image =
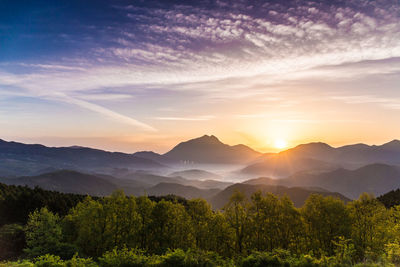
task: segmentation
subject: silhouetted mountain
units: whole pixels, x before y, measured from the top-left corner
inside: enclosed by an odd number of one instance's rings
[[[324,188],[331,191],[339,192],[351,198],[358,198],[361,193],[365,192],[372,193],[377,196],[385,193],[389,191],[400,187],[400,172],[398,167],[382,164],[371,164],[355,170],[338,169],[334,171],[318,174],[302,173],[296,174],[286,179],[285,184],[289,184],[293,186],[316,186]]]
[[[170,151],[164,154],[167,157],[173,160],[184,162],[186,161],[196,163],[225,164],[243,164],[255,159],[262,154],[244,145],[240,145],[230,146],[222,143],[219,139],[212,135],[211,136],[205,135],[204,136],[181,143],[176,146]]]
[[[64,170],[35,176],[7,179],[1,178],[0,181],[6,184],[19,185],[33,187],[38,186],[46,190],[56,191],[65,193],[86,194],[97,196],[109,195],[118,188],[115,184],[105,179],[93,175],[85,174],[73,171]]]
[[[260,183],[268,185],[300,186],[306,188],[314,187],[321,188],[331,191],[338,192],[346,196],[354,199],[364,192],[372,193],[377,196],[385,193],[389,191],[400,187],[400,171],[398,167],[384,164],[371,164],[355,170],[349,170],[341,168],[333,171],[318,173],[301,172],[293,175],[285,179],[281,179],[259,178],[246,181],[245,183],[252,184]]]
[[[282,196],[287,195],[293,202],[296,207],[301,207],[310,194],[320,194],[324,196],[331,196],[339,198],[345,201],[349,201],[349,199],[339,193],[327,192],[316,191],[299,187],[289,187],[276,185],[254,184],[256,185],[239,183],[228,187],[211,198],[211,203],[214,208],[219,209],[223,207],[228,203],[230,198],[235,191],[239,191],[245,194],[249,198],[254,192],[260,191],[264,193],[268,192],[278,196]]]
[[[3,171],[0,175],[5,176],[36,175],[41,170],[48,168],[61,169],[69,169],[89,171],[96,170],[107,171],[107,169],[120,167],[136,169],[155,169],[164,167],[159,163],[151,160],[138,157],[128,154],[116,152],[109,152],[101,150],[82,147],[48,147],[41,145],[24,144],[15,142],[7,142],[0,139],[0,161],[1,165],[0,172]]]
[[[323,171],[332,170],[338,168],[338,166],[331,163],[323,162],[323,161],[311,158],[299,157],[295,157],[288,154],[277,154],[273,155],[269,155],[258,160],[258,162],[252,164],[240,170],[240,174],[253,175],[269,176],[277,178],[287,177],[288,176],[301,171]]]
[[[188,169],[190,170],[177,171],[170,174],[167,176],[174,177],[179,176],[188,179],[194,179],[198,180],[213,179],[221,179],[222,177],[214,173],[203,170],[195,169]]]
[[[161,183],[157,185],[148,189],[147,190],[147,194],[157,196],[174,195],[183,197],[187,199],[200,198],[208,199],[216,194],[221,190],[217,189],[201,189],[191,186],[187,186],[179,184],[169,183]]]
[[[331,162],[345,166],[357,166],[359,167],[368,164],[377,163],[396,164],[400,164],[400,140],[394,140],[379,146],[373,145],[371,146],[363,144],[358,144],[343,146],[344,147],[335,148],[323,143],[313,143],[300,145],[294,148],[281,152],[280,154],[296,157],[311,158],[327,162]]]

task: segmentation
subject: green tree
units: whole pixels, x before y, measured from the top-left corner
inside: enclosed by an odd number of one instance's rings
[[[170,248],[170,249],[181,248],[186,249],[194,246],[193,230],[190,217],[187,213],[183,205],[175,202],[167,201],[163,199],[157,203],[153,209],[152,214],[152,219],[151,230],[152,234],[151,249],[156,252],[163,252]]]
[[[27,247],[25,251],[29,257],[35,257],[40,256],[46,254],[54,254],[61,243],[63,238],[62,229],[59,222],[60,218],[56,215],[47,210],[47,208],[43,208],[39,211],[37,210],[30,214],[29,217],[25,232],[26,238]]]
[[[196,247],[205,250],[207,250],[210,246],[209,244],[212,238],[210,238],[210,228],[212,221],[213,217],[213,213],[210,205],[205,200],[201,199],[196,199],[188,201],[187,211],[191,219],[196,245]]]
[[[235,242],[234,244],[236,252],[240,254],[244,253],[244,247],[245,239],[248,229],[249,224],[248,211],[248,203],[245,195],[239,191],[235,191],[231,197],[229,203],[224,207],[224,211],[225,217],[229,225],[232,229],[235,235]]]
[[[333,242],[339,238],[339,237],[350,238],[351,227],[351,223],[349,215],[345,205],[340,199],[329,197],[324,197],[318,194],[312,194],[306,201],[301,211],[302,216],[305,222],[308,249],[312,251],[317,255],[333,255],[335,252],[335,246]]]
[[[136,199],[137,207],[137,211],[139,215],[140,219],[139,226],[139,236],[140,242],[139,240],[140,246],[141,248],[146,250],[149,249],[150,235],[150,227],[152,223],[152,215],[153,209],[155,205],[153,201],[152,201],[146,196],[142,196],[137,198]]]
[[[350,202],[348,206],[352,223],[352,239],[354,243],[356,251],[357,260],[364,260],[368,258],[376,259],[377,258],[384,253],[385,244],[389,238],[389,231],[393,226],[390,219],[388,210],[386,210],[385,206],[374,197],[365,193],[360,196],[360,199]]]
[[[72,242],[76,243],[84,255],[95,257],[101,256],[103,253],[116,247],[121,248],[125,246],[135,247],[140,245],[139,228],[140,230],[140,216],[137,210],[136,200],[134,198],[125,196],[122,191],[116,191],[110,196],[98,201],[95,201],[89,197],[83,202],[77,205],[66,218],[66,223],[72,231],[69,235]]]

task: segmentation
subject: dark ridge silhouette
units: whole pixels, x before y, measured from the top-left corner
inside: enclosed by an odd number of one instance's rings
[[[229,146],[223,143],[215,136],[203,135],[205,136],[180,143],[170,151],[164,154],[167,158],[177,161],[187,161],[195,163],[224,164],[244,164],[253,160],[262,154],[244,145]]]
[[[258,182],[263,184],[270,185],[298,186],[303,187],[319,187],[331,191],[338,192],[350,198],[356,199],[364,192],[371,193],[377,196],[385,193],[396,188],[400,188],[400,172],[399,167],[376,163],[365,166],[355,170],[348,170],[342,168],[327,172],[319,173],[301,172],[284,179],[272,179],[263,177],[255,180],[254,179],[246,181],[245,183],[253,184]]]
[[[64,170],[50,173],[48,173],[36,176],[15,178],[11,179],[0,179],[1,182],[8,184],[33,187],[38,186],[46,190],[78,194],[100,196],[109,195],[118,188],[115,184],[105,179],[93,175],[85,174],[74,171]]]
[[[163,168],[163,165],[152,160],[134,156],[129,154],[117,152],[109,152],[96,149],[81,147],[48,147],[36,144],[25,144],[0,140],[0,162],[2,163],[0,169],[0,176],[9,176],[36,175],[49,168],[58,169],[66,169],[90,171],[94,169],[107,171],[111,168],[122,167],[136,169],[156,169]]]

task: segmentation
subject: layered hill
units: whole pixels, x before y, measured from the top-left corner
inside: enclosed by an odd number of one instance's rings
[[[288,186],[299,186],[305,188],[322,188],[331,191],[338,192],[350,198],[358,198],[363,192],[371,193],[377,196],[381,195],[387,192],[400,187],[400,170],[398,167],[384,164],[370,164],[355,170],[349,170],[341,168],[331,171],[319,173],[305,172],[301,172],[293,175],[285,179],[258,178],[249,180],[243,183],[250,184],[279,185]]]
[[[315,171],[317,172],[331,170],[341,167],[335,164],[311,158],[302,157],[298,157],[285,154],[277,154],[273,155],[269,155],[260,159],[244,168],[240,170],[240,174],[256,176],[268,176],[276,178],[283,178],[298,172],[305,171]]]
[[[174,177],[175,177],[179,176],[188,179],[206,180],[219,179],[223,178],[221,176],[211,172],[203,170],[197,169],[187,169],[189,170],[177,171],[172,173],[167,176]]]
[[[179,177],[167,177],[148,174],[139,174],[131,176],[127,179],[116,178],[108,175],[96,174],[89,174],[66,170],[62,170],[34,176],[27,176],[15,178],[0,178],[0,182],[9,185],[17,185],[28,186],[32,188],[37,186],[47,190],[69,193],[97,196],[104,196],[112,194],[116,189],[122,189],[128,195],[133,195],[137,196],[144,195],[153,195],[157,196],[170,195],[177,195],[188,199],[201,197],[208,198],[231,184],[208,180],[204,181],[196,180],[189,180]]]
[[[48,170],[67,169],[88,171],[97,170],[103,172],[107,172],[111,169],[121,167],[135,169],[157,169],[165,167],[158,162],[124,153],[114,152],[110,152],[96,149],[81,147],[48,147],[36,144],[26,144],[14,142],[8,142],[0,139],[0,176],[11,176],[34,175],[50,171]]]
[[[118,186],[110,181],[100,177],[88,174],[81,173],[74,171],[63,170],[34,176],[30,176],[8,179],[0,178],[0,182],[10,185],[19,185],[33,187],[37,186],[45,190],[56,191],[66,193],[70,193],[99,196],[103,196],[111,194],[113,191],[117,190]]]
[[[370,146],[365,144],[357,144],[344,146],[336,148],[330,146],[324,143],[315,143],[303,144],[280,153],[280,154],[287,155],[294,157],[310,158],[333,163],[340,164],[344,166],[360,166],[375,163],[383,163],[395,165],[400,164],[400,140],[393,140],[393,141],[380,145],[374,145]]]

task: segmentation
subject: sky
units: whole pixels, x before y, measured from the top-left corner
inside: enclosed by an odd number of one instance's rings
[[[285,143],[290,147],[302,143],[320,141],[336,146],[354,143],[381,144],[400,137],[400,0],[268,1],[188,0],[184,1],[72,0],[46,1],[0,0],[0,139],[31,143],[40,143],[51,146],[81,145],[116,151],[132,152],[143,150],[165,152],[181,141],[212,133],[222,141],[231,145],[241,143],[263,152],[280,150],[273,145]]]

